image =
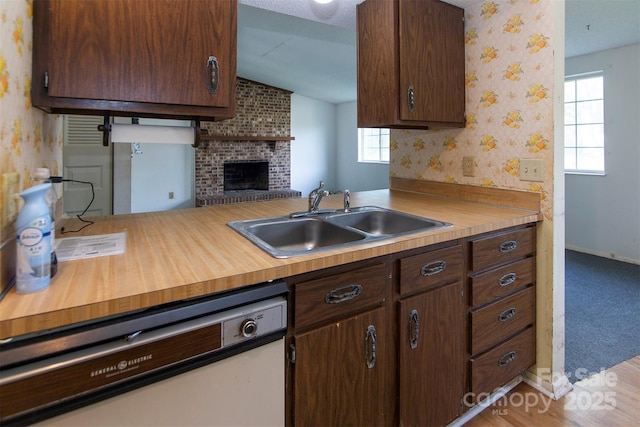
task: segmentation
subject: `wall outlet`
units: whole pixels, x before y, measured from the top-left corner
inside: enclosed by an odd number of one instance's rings
[[[467,176],[471,177],[475,176],[476,170],[476,166],[475,157],[471,156],[464,156],[463,159],[462,170],[463,168],[463,176]]]
[[[14,222],[18,214],[19,208],[19,175],[16,171],[11,173],[6,173],[2,175],[1,197],[2,203],[2,226],[4,227]]]
[[[529,181],[544,182],[544,164],[542,159],[520,159],[520,181]]]
[[[170,199],[174,199],[174,192],[169,192],[168,194],[168,198]]]

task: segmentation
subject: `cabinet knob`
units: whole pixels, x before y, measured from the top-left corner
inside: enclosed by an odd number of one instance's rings
[[[208,92],[212,94],[216,94],[218,89],[219,83],[219,66],[217,58],[214,56],[209,56],[206,67],[206,76],[207,86]]]

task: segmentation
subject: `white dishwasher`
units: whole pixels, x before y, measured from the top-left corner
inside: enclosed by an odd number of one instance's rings
[[[240,292],[180,303],[32,337],[23,337],[1,345],[0,392],[0,423],[4,426],[30,424],[52,426],[280,426],[284,425],[285,356],[284,339],[287,315],[287,288],[285,282],[274,282],[244,289]]]

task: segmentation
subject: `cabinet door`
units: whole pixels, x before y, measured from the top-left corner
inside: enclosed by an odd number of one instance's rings
[[[464,49],[464,13],[462,9],[437,0],[404,1],[400,0],[399,4],[400,114],[400,120],[440,122],[464,122],[464,72],[465,68]]]
[[[464,301],[462,293],[462,284],[459,282],[400,301],[399,338],[399,364],[400,382],[399,392],[400,424],[409,426],[426,425],[433,426],[447,424],[461,414],[461,402],[464,386],[464,337],[465,333],[464,310]]]
[[[384,308],[379,308],[333,324],[295,336],[294,395],[294,424],[300,426],[383,425],[385,414],[385,374],[388,370],[387,344],[390,338],[386,332]]]
[[[235,80],[235,9],[235,0],[91,0],[48,0],[47,6],[49,49],[53,54],[49,55],[47,96],[51,97],[214,107],[228,107],[233,100]],[[213,61],[218,63],[218,72],[213,71]],[[217,79],[217,86],[211,80],[214,73]]]

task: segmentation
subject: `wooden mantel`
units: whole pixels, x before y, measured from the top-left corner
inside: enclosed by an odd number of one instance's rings
[[[280,141],[290,141],[295,140],[295,137],[287,136],[270,136],[236,135],[211,135],[202,133],[201,138],[202,141],[265,141],[269,142]]]

